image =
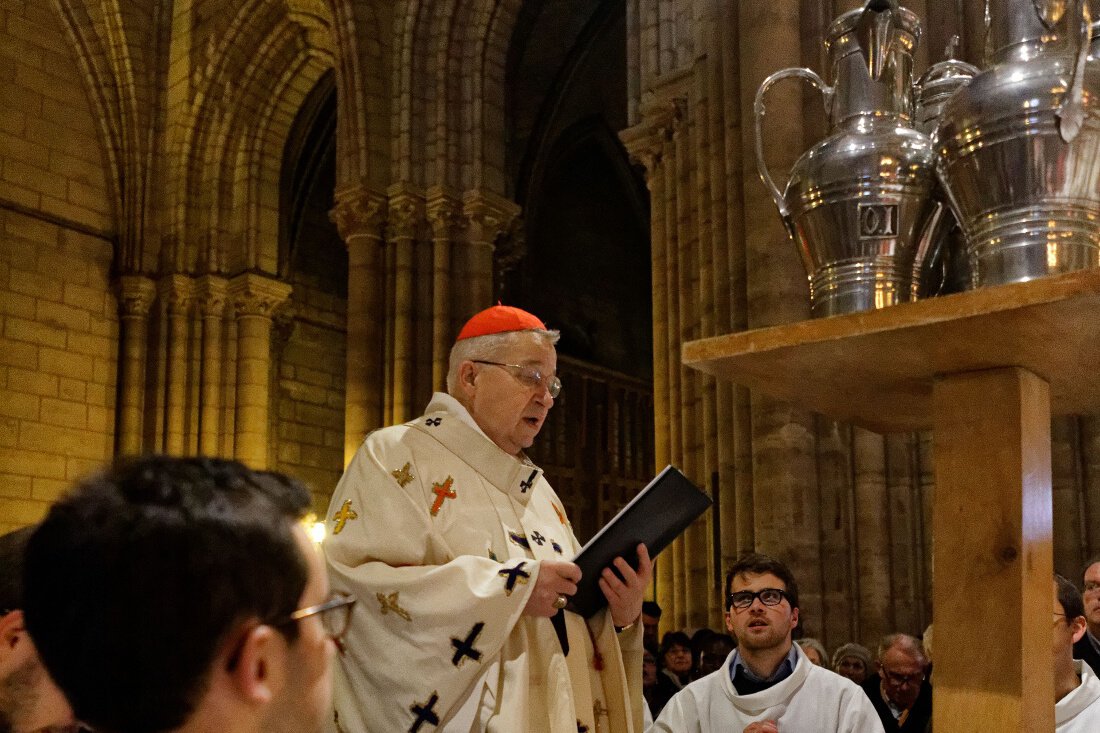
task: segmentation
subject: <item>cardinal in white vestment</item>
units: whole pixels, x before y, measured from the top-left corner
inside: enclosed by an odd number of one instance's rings
[[[535,439],[562,385],[556,376],[556,333],[526,311],[499,305],[478,313],[464,326],[451,353],[447,394],[436,392],[422,417],[369,435],[348,466],[331,499],[324,548],[333,587],[359,599],[337,664],[332,730],[342,733],[427,733],[437,731],[491,731],[503,733],[641,733],[642,597],[653,570],[645,546],[638,546],[637,571],[621,558],[598,579],[609,606],[588,620],[563,608],[581,575],[572,559],[579,548],[560,499],[523,452]],[[564,614],[565,645],[550,619]]]

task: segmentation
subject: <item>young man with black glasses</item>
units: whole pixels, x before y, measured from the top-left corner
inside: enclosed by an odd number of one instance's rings
[[[300,522],[310,503],[304,486],[278,473],[252,471],[231,460],[149,457],[121,463],[88,479],[54,505],[27,545],[25,574],[27,626],[46,667],[70,701],[77,716],[100,733],[316,733],[330,712],[332,659],[335,643],[344,631],[354,598],[330,596],[323,562]]]
[[[727,575],[726,625],[739,643],[719,670],[692,683],[670,700],[650,730],[671,733],[715,733],[731,731],[743,733],[882,733],[882,727],[869,701],[857,685],[825,668],[812,664],[791,637],[799,621],[798,588],[792,573],[782,562],[764,555],[750,554],[737,561]]]

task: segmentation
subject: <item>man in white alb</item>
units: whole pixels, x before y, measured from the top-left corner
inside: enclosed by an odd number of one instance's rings
[[[760,554],[749,554],[736,562],[727,575],[726,626],[739,642],[720,669],[688,685],[668,702],[649,731],[672,733],[883,733],[882,726],[867,696],[852,681],[810,662],[791,636],[798,623],[798,589],[793,575],[782,562]]]
[[[579,548],[559,498],[524,453],[539,432],[562,385],[556,375],[556,334],[534,316],[516,308],[496,305],[474,316],[463,328],[451,353],[446,394],[435,393],[423,417],[370,434],[349,464],[334,493],[327,518],[329,533],[324,545],[332,584],[360,598],[337,669],[334,725],[342,733],[481,731],[537,733],[640,733],[642,726],[642,596],[653,569],[645,548],[639,545],[636,571],[621,558],[598,579],[610,606],[587,620],[563,609],[581,574],[572,559]]]

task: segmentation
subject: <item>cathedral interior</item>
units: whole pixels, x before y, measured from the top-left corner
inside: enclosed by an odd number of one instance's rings
[[[752,548],[778,556],[794,568],[801,587],[803,632],[833,646],[852,640],[871,645],[887,631],[918,633],[932,620],[932,436],[926,432],[877,434],[705,375],[680,363],[681,345],[698,338],[809,319],[805,270],[756,171],[752,104],[761,80],[777,69],[803,65],[826,75],[825,29],[857,0],[106,0],[0,0],[0,531],[36,522],[71,483],[117,456],[150,452],[223,456],[296,475],[310,484],[319,517],[351,454],[370,430],[414,418],[444,381],[448,351],[462,322],[495,301],[529,309],[561,333],[559,371],[565,387],[531,454],[562,498],[583,543],[666,464],[675,464],[712,496],[714,507],[658,558],[654,591],[668,628],[721,626],[724,567]],[[1100,419],[1082,414],[1052,420],[1053,566],[1071,578],[1100,546]],[[790,84],[771,93],[765,139],[769,165],[778,176],[828,130],[816,91]],[[958,56],[976,61],[983,51],[981,2],[911,0],[925,28],[914,56],[918,75],[958,36]]]

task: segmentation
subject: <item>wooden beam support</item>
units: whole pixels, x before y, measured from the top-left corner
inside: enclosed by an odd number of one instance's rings
[[[933,597],[935,632],[934,729],[939,733],[971,731],[1025,732],[1054,730],[1054,714],[1051,630],[1052,527],[1050,393],[1047,382],[1025,369],[1010,367],[942,376],[934,381],[933,395],[936,485],[933,515],[934,558]]]

